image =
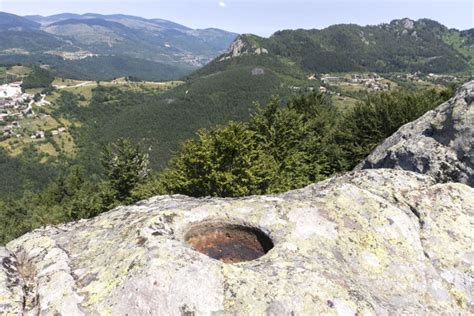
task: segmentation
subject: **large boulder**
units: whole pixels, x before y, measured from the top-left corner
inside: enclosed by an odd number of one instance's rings
[[[407,170],[431,175],[439,182],[461,182],[474,187],[474,81],[465,84],[459,89],[454,97],[434,110],[427,113],[417,120],[403,126],[394,134],[377,147],[371,155],[355,168],[357,170],[379,168],[390,168]]]
[[[329,314],[352,315],[426,314],[467,315],[473,312],[473,269],[474,259],[473,238],[474,188],[458,183],[436,184],[434,178],[410,172],[389,169],[354,172],[285,194],[234,199],[198,199],[181,196],[164,196],[152,198],[132,206],[121,207],[89,220],[35,230],[9,243],[0,253],[0,314],[57,315],[193,315],[230,314],[308,315]]]

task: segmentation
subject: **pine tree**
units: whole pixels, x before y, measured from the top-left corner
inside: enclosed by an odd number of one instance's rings
[[[142,152],[139,145],[134,144],[131,140],[122,138],[104,148],[101,161],[106,173],[106,177],[109,182],[111,187],[116,193],[116,199],[119,201],[126,201],[130,198],[132,190],[138,185],[146,180],[150,173],[150,164],[148,154]]]

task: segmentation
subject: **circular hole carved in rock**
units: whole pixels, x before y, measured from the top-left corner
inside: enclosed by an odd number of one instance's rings
[[[185,241],[194,249],[210,257],[226,263],[233,263],[254,260],[264,255],[273,248],[273,242],[266,234],[259,229],[255,227],[240,224],[217,221],[207,221],[196,224],[190,226],[184,237]]]

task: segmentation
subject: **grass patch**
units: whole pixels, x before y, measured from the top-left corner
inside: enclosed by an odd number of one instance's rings
[[[21,124],[23,128],[31,132],[37,131],[38,130],[49,131],[57,128],[61,126],[60,125],[57,121],[56,119],[51,116],[42,116],[44,117],[34,118],[28,118],[21,121]]]
[[[26,146],[36,141],[34,140],[26,137],[22,137],[20,138],[11,138],[0,142],[0,147],[4,149],[10,156],[15,157],[16,157],[22,154],[25,147]]]
[[[32,71],[29,67],[25,66],[13,66],[7,70],[7,73],[10,74],[19,76],[23,77],[29,75]]]
[[[34,95],[38,93],[41,93],[43,90],[43,88],[33,88],[31,89],[26,89],[25,91],[27,94]]]
[[[50,156],[58,156],[59,154],[51,143],[47,142],[42,142],[36,146],[36,148],[38,152],[46,154]],[[42,163],[44,163],[43,161]]]
[[[77,152],[77,148],[72,136],[68,133],[62,133],[54,136],[53,135],[53,139],[56,143],[61,149],[61,153],[62,153],[69,157],[74,157]]]
[[[333,95],[332,100],[335,106],[339,111],[343,112],[348,110],[354,107],[360,100],[355,99],[350,97]]]
[[[66,86],[66,87],[79,85],[80,84],[84,84],[91,81],[76,80],[70,79],[60,78],[56,77],[54,81],[52,83],[53,86],[60,86],[58,87]]]
[[[351,92],[356,92],[365,91],[368,89],[362,84],[355,84],[343,83],[345,84],[340,84],[336,85],[337,87],[341,89],[341,91],[350,93]]]

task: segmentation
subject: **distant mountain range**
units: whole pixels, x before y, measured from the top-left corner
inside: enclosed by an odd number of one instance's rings
[[[195,30],[173,22],[157,19],[147,19],[126,15],[72,14],[68,13],[45,17],[41,16],[30,16],[22,17],[7,13],[0,12],[0,62],[9,63],[39,63],[51,65],[58,75],[81,79],[109,79],[113,77],[130,75],[152,80],[178,78],[204,65],[226,50],[238,34],[212,28]]]
[[[192,77],[228,70],[236,66],[245,66],[262,64],[271,65],[271,70],[279,74],[304,77],[311,73],[359,71],[394,72],[412,72],[416,71],[440,73],[472,72],[474,68],[474,29],[462,31],[448,28],[435,21],[424,19],[414,21],[407,18],[372,26],[362,26],[351,24],[336,25],[320,30],[287,30],[277,32],[268,39],[252,35],[240,35],[217,29],[194,30],[176,23],[159,19],[146,19],[127,15],[73,14],[67,13],[45,17],[41,16],[19,16],[0,12],[0,63],[38,63],[50,65],[57,75],[77,79],[107,79],[128,75],[150,80],[175,79],[186,75],[203,66],[208,65],[195,73]]]

